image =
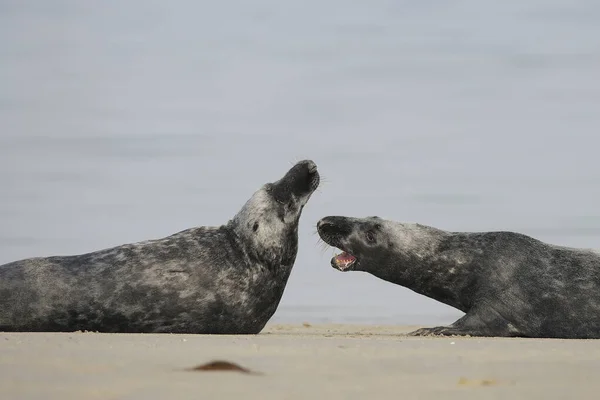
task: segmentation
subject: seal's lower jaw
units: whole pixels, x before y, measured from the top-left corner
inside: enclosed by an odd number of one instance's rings
[[[342,253],[333,257],[331,261],[331,265],[335,268],[343,272],[351,270],[356,265],[357,261],[356,257],[344,251]]]
[[[318,187],[320,183],[320,175],[317,169],[317,165],[312,162],[308,162],[307,167],[307,187],[309,195],[313,193]]]

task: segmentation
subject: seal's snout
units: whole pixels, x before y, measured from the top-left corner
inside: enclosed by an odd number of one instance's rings
[[[317,232],[320,238],[326,243],[331,246],[335,247],[339,246],[339,239],[336,228],[335,224],[331,221],[331,217],[326,217],[321,219],[317,223]]]
[[[342,253],[332,258],[331,265],[336,269],[343,271],[348,270],[357,263],[357,259],[347,248],[347,237],[352,233],[352,227],[346,218],[342,217],[329,216],[321,219],[317,222],[317,230],[319,235],[323,241],[331,246],[339,248],[342,252]]]
[[[317,229],[320,231],[324,226],[329,225],[325,217],[324,219],[320,219],[317,223]]]
[[[335,225],[333,221],[330,220],[330,217],[326,217],[321,219],[317,222],[317,229],[320,236],[322,237],[336,233],[335,229]]]
[[[313,174],[317,172],[317,166],[315,162],[311,160],[302,160],[304,161],[301,161],[297,164],[303,165],[306,167],[309,174]]]
[[[297,165],[301,166],[304,170],[306,174],[308,182],[310,184],[317,180],[317,184],[318,183],[319,173],[318,174],[318,169],[316,163],[311,160],[306,160],[299,162]]]
[[[269,185],[268,191],[281,204],[293,204],[301,207],[295,207],[294,209],[300,209],[309,199],[312,194],[318,187],[320,183],[320,176],[318,172],[316,163],[311,160],[305,160],[297,162],[281,179]]]
[[[329,216],[323,218],[318,221],[317,225],[317,229],[319,234],[328,235],[335,235],[346,236],[350,234],[352,229],[350,225],[345,219],[344,217]]]
[[[304,160],[297,163],[292,170],[295,170],[295,178],[297,189],[311,193],[317,188],[320,182],[320,177],[317,166],[315,162],[311,160]]]

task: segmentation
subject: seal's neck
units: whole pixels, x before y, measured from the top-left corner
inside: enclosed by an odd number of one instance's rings
[[[249,230],[246,220],[240,220],[235,218],[227,223],[227,228],[231,234],[232,238],[237,244],[237,248],[240,248],[250,260],[265,267],[275,273],[280,274],[290,273],[295,260],[298,247],[298,223],[288,226],[274,227],[261,221],[259,226],[256,230],[252,229],[252,224]]]
[[[476,292],[478,272],[478,266],[476,261],[478,253],[476,248],[470,248],[465,243],[466,238],[464,234],[455,234],[441,231],[435,239],[430,250],[419,253],[411,251],[400,257],[391,257],[388,267],[380,269],[388,276],[382,278],[406,287],[416,292],[460,310],[466,312],[471,308]]]

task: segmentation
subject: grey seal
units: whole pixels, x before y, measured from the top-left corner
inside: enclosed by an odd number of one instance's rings
[[[278,181],[266,184],[259,188],[232,219],[222,226],[191,228],[163,238],[124,245],[80,255],[29,258],[0,266],[0,331],[70,331],[83,330],[105,332],[140,333],[253,334],[259,333],[277,309],[296,258],[298,247],[298,226],[302,210],[321,181],[316,164],[309,159],[297,163]]]
[[[415,336],[439,335],[550,338],[600,338],[600,254],[592,250],[564,247],[548,244],[526,235],[508,231],[486,232],[452,232],[418,224],[395,222],[377,217],[359,218],[339,216],[328,216],[318,221],[317,230],[321,239],[329,245],[343,251],[331,260],[331,265],[341,271],[364,271],[384,280],[404,287],[462,311],[466,314],[451,325],[420,329],[408,334]]]

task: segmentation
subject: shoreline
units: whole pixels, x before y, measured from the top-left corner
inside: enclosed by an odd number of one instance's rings
[[[426,399],[505,398],[594,398],[600,387],[595,371],[600,370],[600,346],[596,340],[455,337],[408,337],[405,333],[423,326],[323,324],[268,324],[259,335],[105,334],[89,332],[59,333],[0,333],[0,398],[13,400],[30,399],[189,399],[207,398],[228,399],[300,399],[325,397],[329,400],[362,398],[393,399],[400,397]],[[190,371],[190,369],[214,361],[232,362],[257,374],[249,374],[237,371]]]

